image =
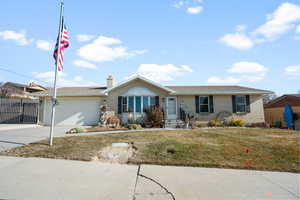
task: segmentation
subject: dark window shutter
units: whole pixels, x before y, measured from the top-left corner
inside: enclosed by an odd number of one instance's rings
[[[248,113],[252,112],[250,110],[250,96],[248,95],[246,95],[246,112]]]
[[[119,114],[122,113],[122,96],[118,96],[118,112]]]
[[[159,106],[159,96],[155,96],[155,105],[158,106]]]
[[[210,113],[214,113],[214,99],[212,95],[210,96],[209,97],[209,101]]]
[[[199,96],[195,96],[195,103],[196,109],[196,113],[200,113],[199,99]]]
[[[237,96],[233,95],[232,96],[232,112],[235,113],[236,113],[236,98],[235,97]]]

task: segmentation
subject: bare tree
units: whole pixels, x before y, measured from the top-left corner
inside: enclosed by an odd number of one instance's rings
[[[5,88],[1,88],[0,86],[0,97],[4,98],[9,96],[9,91]]]
[[[277,99],[277,95],[274,93],[270,94],[267,94],[263,96],[263,103],[266,104],[275,99],[276,97]]]

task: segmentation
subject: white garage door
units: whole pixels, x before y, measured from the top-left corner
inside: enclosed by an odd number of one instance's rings
[[[72,99],[58,99],[59,103],[60,104],[56,107],[55,122],[56,125],[96,125],[98,122],[99,118],[100,98],[74,98]],[[51,108],[50,101],[48,100],[45,107],[44,119],[45,119],[44,123],[47,125],[51,125]]]

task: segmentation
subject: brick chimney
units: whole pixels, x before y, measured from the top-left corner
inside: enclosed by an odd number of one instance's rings
[[[112,76],[113,75],[109,75],[107,79],[107,88],[112,88],[115,84],[115,82]]]

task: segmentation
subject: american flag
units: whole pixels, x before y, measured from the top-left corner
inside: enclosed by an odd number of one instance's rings
[[[58,71],[62,71],[63,69],[64,52],[64,49],[69,47],[69,41],[68,32],[63,22],[62,24],[62,29],[60,45],[59,56],[58,67],[57,65]],[[58,35],[57,41],[54,52],[53,56],[55,60],[55,65],[57,60],[58,44],[59,40],[59,36]]]

